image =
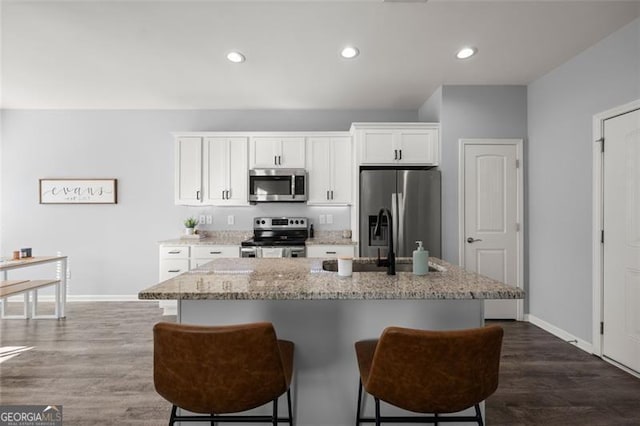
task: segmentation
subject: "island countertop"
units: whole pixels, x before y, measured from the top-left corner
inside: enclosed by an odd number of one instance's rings
[[[371,299],[524,299],[524,291],[489,278],[466,270],[436,258],[430,258],[430,265],[438,270],[419,277],[409,272],[399,272],[392,276],[379,272],[354,272],[351,277],[340,277],[337,273],[323,270],[322,259],[310,258],[221,258],[205,264],[200,267],[141,291],[138,295],[139,299],[166,300],[344,300]],[[354,259],[354,261],[374,263],[376,259]],[[410,259],[400,257],[396,263],[409,263]]]

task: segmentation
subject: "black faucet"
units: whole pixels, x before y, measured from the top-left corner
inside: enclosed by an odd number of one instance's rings
[[[388,233],[388,250],[387,259],[380,259],[380,251],[378,250],[377,266],[387,266],[387,275],[395,275],[396,271],[395,256],[393,244],[393,227],[392,216],[389,210],[385,208],[379,209],[379,211],[374,231],[374,235],[378,237],[381,236],[382,215],[386,215],[387,219]]]

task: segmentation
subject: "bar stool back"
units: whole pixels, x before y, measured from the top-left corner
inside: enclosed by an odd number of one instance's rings
[[[238,422],[241,418],[249,422],[269,422],[275,425],[279,422],[292,423],[290,389],[293,366],[294,343],[277,339],[272,323],[257,323],[227,326],[201,326],[167,323],[159,323],[154,326],[154,383],[157,392],[173,404],[170,424],[176,421]],[[237,413],[261,406],[269,402],[274,403],[272,416],[224,416],[230,413]],[[290,414],[288,418],[277,418],[277,399],[286,392]],[[207,414],[206,416],[176,416],[177,407],[196,413]]]
[[[379,340],[360,341],[355,344],[360,372],[360,383],[357,414],[357,423],[372,422],[398,421],[398,417],[380,417],[380,400],[401,408],[418,413],[434,413],[431,417],[419,416],[403,418],[402,422],[412,422],[433,423],[453,421],[453,416],[439,417],[444,413],[455,413],[475,406],[476,416],[456,416],[456,421],[472,421],[483,425],[478,404],[494,393],[497,388],[503,329],[497,325],[474,329],[449,331],[431,331],[392,327],[386,328]],[[376,419],[361,418],[362,387],[374,397],[376,408]]]

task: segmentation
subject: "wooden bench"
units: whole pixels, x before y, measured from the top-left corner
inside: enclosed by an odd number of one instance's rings
[[[61,292],[60,289],[61,280],[5,280],[0,282],[0,299],[2,299],[2,303],[0,303],[0,317],[3,319],[20,319],[31,318],[35,319],[54,318],[61,318],[62,310]],[[37,310],[38,297],[37,296],[37,290],[49,286],[55,286],[55,311],[53,315],[38,315]],[[5,308],[6,298],[24,293],[24,315],[5,315]]]

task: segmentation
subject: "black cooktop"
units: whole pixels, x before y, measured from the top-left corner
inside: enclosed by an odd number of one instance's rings
[[[305,246],[305,239],[264,239],[256,240],[252,238],[245,241],[241,242],[241,246],[246,247],[278,247],[301,246]]]

